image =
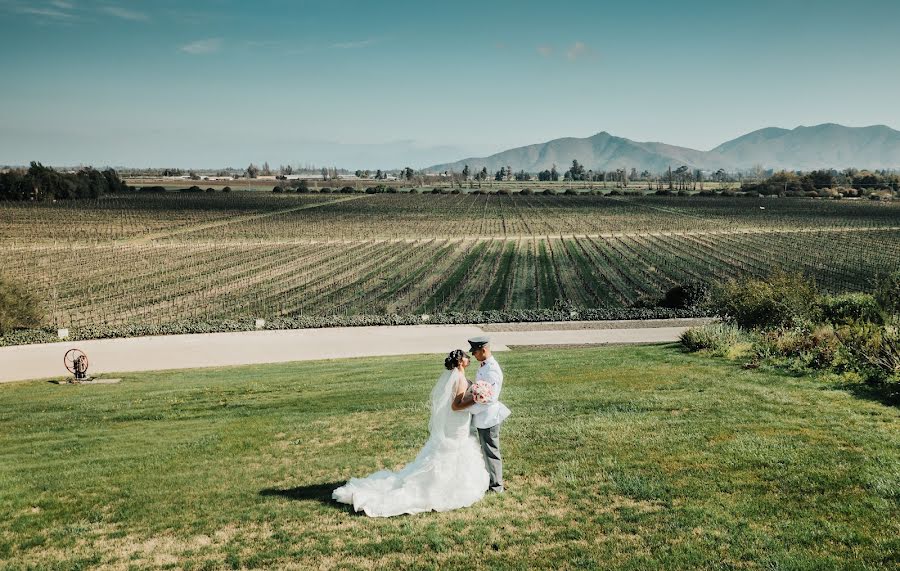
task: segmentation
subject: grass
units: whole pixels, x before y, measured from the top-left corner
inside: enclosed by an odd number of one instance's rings
[[[348,478],[410,461],[427,436],[427,393],[440,370],[437,356],[367,359],[128,374],[119,385],[59,386],[37,381],[0,386],[0,569],[159,568],[380,568],[765,569],[897,569],[900,553],[900,410],[806,379],[766,370],[744,370],[731,362],[683,354],[674,345],[569,349],[529,349],[498,355],[508,377],[503,397],[514,412],[502,430],[508,492],[459,511],[371,520],[329,501],[331,490]]]

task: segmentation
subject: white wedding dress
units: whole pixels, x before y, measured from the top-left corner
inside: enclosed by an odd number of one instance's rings
[[[354,509],[372,517],[383,517],[432,511],[446,511],[471,505],[483,497],[489,485],[489,479],[478,439],[470,430],[470,413],[466,411],[452,411],[451,406],[460,372],[454,369],[443,374],[433,389],[431,397],[431,418],[429,424],[429,438],[415,460],[397,472],[382,470],[364,478],[353,478],[333,492],[333,500],[353,505]]]

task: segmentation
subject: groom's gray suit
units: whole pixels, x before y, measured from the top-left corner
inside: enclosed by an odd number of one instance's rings
[[[500,424],[510,415],[510,410],[498,400],[502,386],[503,378],[502,370],[492,355],[480,364],[476,377],[475,382],[483,381],[491,385],[493,389],[493,397],[490,402],[473,404],[470,409],[473,420],[473,424],[477,429],[490,479],[489,489],[496,492],[503,492],[502,459],[500,451]]]

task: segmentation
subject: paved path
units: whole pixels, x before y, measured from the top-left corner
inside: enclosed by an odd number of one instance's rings
[[[0,348],[0,382],[44,378],[61,378],[68,375],[63,366],[63,356],[69,348],[80,348],[90,359],[89,374],[125,372],[375,356],[442,353],[456,347],[467,348],[466,339],[498,326],[452,325],[419,325],[337,328],[179,335],[63,342]],[[569,345],[673,342],[690,325],[698,320],[664,320],[626,323],[624,327],[612,328],[611,322],[598,322],[597,328],[570,329],[567,323],[544,323],[542,329],[535,329],[536,324],[527,324],[527,330],[491,331],[495,351],[505,351],[515,345]]]

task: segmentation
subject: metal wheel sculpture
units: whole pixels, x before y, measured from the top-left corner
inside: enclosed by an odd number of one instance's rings
[[[67,351],[64,357],[64,364],[67,370],[73,374],[76,380],[82,380],[86,378],[86,372],[88,368],[88,359],[85,353],[78,349],[72,349]]]

